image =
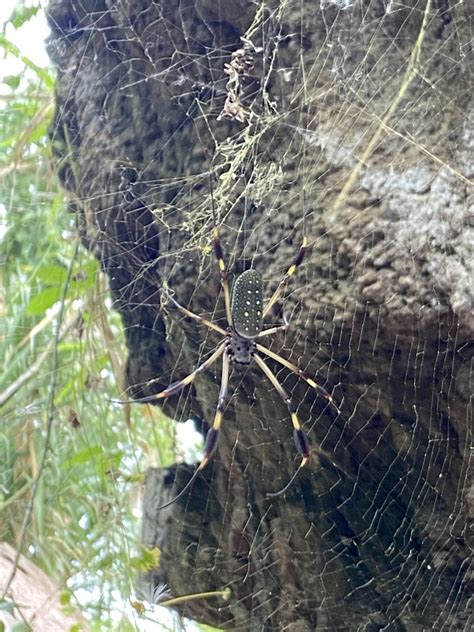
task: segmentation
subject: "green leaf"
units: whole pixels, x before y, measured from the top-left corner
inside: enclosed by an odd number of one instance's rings
[[[8,75],[3,78],[3,83],[7,85],[9,87],[14,90],[17,89],[20,83],[21,78],[17,75]]]
[[[23,622],[20,622],[12,626],[11,631],[12,632],[31,632],[31,627],[27,624]]]
[[[103,455],[103,448],[99,445],[94,445],[96,446],[91,446],[79,452],[75,455],[69,459],[65,460],[62,464],[62,468],[68,469],[74,466],[83,464],[92,460],[94,460],[98,457]]]
[[[14,609],[14,603],[10,601],[3,600],[1,601],[0,602],[0,611],[5,611],[11,614],[13,613]]]
[[[99,272],[99,267],[96,261],[91,260],[76,270],[72,278],[71,285],[72,285],[79,290],[83,291],[92,288],[97,280],[97,276]]]
[[[63,286],[67,277],[67,269],[59,265],[46,265],[38,267],[33,278],[49,286]],[[72,275],[70,286],[82,290],[90,289],[94,284],[97,277],[98,265],[93,261],[88,263]]]
[[[43,315],[47,309],[53,306],[56,302],[60,300],[62,293],[62,288],[58,287],[51,287],[44,290],[31,299],[27,306],[26,311],[27,315]]]
[[[62,590],[59,596],[59,601],[62,606],[65,606],[70,604],[72,596],[71,592],[67,590]]]
[[[21,60],[24,64],[27,67],[34,71],[37,76],[44,82],[47,87],[53,88],[54,84],[54,79],[48,71],[40,67],[27,57],[21,53],[20,49],[6,38],[3,34],[0,34],[0,48],[3,48],[7,54],[8,53]]]
[[[50,265],[46,266],[42,266],[37,269],[35,275],[36,279],[43,282],[48,285],[53,286],[62,286],[66,279],[67,275],[67,271],[64,267],[55,265]]]
[[[160,549],[158,548],[149,549],[141,545],[141,555],[132,557],[130,560],[131,565],[135,570],[142,571],[146,571],[155,568],[159,567],[161,555]]]
[[[16,30],[22,26],[39,12],[39,6],[28,7],[18,4],[14,9],[10,17],[9,21],[13,26]]]

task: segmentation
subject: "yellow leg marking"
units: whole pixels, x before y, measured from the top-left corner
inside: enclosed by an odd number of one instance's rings
[[[265,317],[273,306],[282,296],[286,288],[289,278],[294,275],[304,258],[308,240],[306,235],[304,235],[299,251],[294,260],[295,262],[290,265],[286,273],[283,277],[272,296],[266,305],[263,312],[263,317]]]
[[[295,430],[299,430],[301,429],[301,425],[297,416],[295,412],[291,413],[291,418],[293,426]]]
[[[313,388],[323,397],[331,403],[336,410],[340,413],[340,410],[334,402],[333,398],[329,392],[328,393],[324,387],[318,385],[314,380],[306,375],[303,370],[296,365],[270,350],[266,347],[257,343],[256,344],[256,350],[271,358],[297,375]]]
[[[191,373],[180,380],[175,382],[159,393],[132,401],[112,400],[116,403],[124,404],[135,403],[151,403],[157,400],[163,399],[179,392],[186,386],[192,383],[196,377],[214,363],[224,351],[227,344],[226,340],[220,344],[211,356],[200,365]],[[152,383],[157,380],[151,380],[150,383]]]
[[[203,457],[203,458],[198,467],[196,471],[201,471],[208,463],[210,459],[210,457]]]
[[[212,426],[214,430],[219,430],[221,425],[222,419],[222,413],[221,411],[217,411],[214,418],[213,425],[214,426]]]

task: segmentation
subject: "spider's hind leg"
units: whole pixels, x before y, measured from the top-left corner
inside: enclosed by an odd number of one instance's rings
[[[264,346],[257,343],[256,346],[257,351],[266,355],[288,369],[303,380],[321,396],[331,404],[340,415],[341,413],[332,396],[325,388],[321,386],[313,379],[304,373],[305,372],[295,364]]]
[[[230,367],[230,357],[227,349],[224,349],[222,364],[222,372],[221,383],[217,406],[212,426],[208,430],[206,437],[204,449],[204,455],[200,463],[183,489],[169,501],[158,507],[157,510],[165,508],[177,501],[190,488],[197,477],[200,471],[204,469],[212,457],[216,450],[219,437],[219,433],[228,392],[228,386]]]
[[[284,494],[293,483],[298,475],[301,469],[305,466],[309,459],[309,441],[306,434],[302,428],[300,423],[294,406],[291,399],[282,386],[276,377],[261,357],[256,354],[253,357],[258,365],[267,377],[287,406],[290,414],[293,427],[293,435],[296,447],[302,458],[300,463],[296,471],[285,486],[277,492],[271,493],[267,493],[267,497],[271,498],[275,498]]]

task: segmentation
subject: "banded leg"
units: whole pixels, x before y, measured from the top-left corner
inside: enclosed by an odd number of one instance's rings
[[[221,283],[224,293],[224,297],[226,316],[229,327],[232,327],[231,298],[228,277],[224,257],[223,249],[220,240],[219,229],[216,225],[213,230],[214,250],[218,265]]]
[[[267,315],[273,306],[283,294],[286,288],[289,278],[294,275],[298,267],[300,266],[304,259],[307,249],[308,240],[306,235],[304,235],[302,243],[298,252],[290,266],[263,310],[263,319]]]
[[[114,403],[122,404],[139,403],[148,403],[166,398],[177,393],[186,386],[191,384],[198,374],[202,372],[214,363],[225,350],[228,341],[223,341],[218,347],[212,355],[192,372],[184,378],[174,382],[161,392],[131,401],[115,400],[110,400]]]
[[[166,295],[167,299],[182,313],[186,316],[195,320],[200,323],[217,332],[224,336],[228,334],[223,328],[209,320],[202,317],[189,310],[176,301],[173,297],[164,290],[162,290]]]
[[[227,398],[228,390],[230,359],[227,350],[223,351],[222,372],[221,383],[217,406],[212,426],[207,432],[204,450],[204,455],[202,460],[185,486],[174,498],[157,508],[157,510],[163,509],[174,503],[189,489],[196,479],[200,471],[205,467],[216,451],[225,403]]]
[[[224,254],[220,239],[219,228],[217,224],[217,219],[215,210],[213,192],[212,178],[210,175],[210,189],[212,213],[214,225],[213,234],[213,242],[214,252],[218,265],[221,283],[224,292],[224,296],[226,315],[229,327],[232,327],[231,298],[230,290],[226,266],[224,259]]]
[[[324,388],[318,384],[312,378],[308,376],[295,364],[291,362],[262,345],[257,343],[256,346],[257,351],[266,355],[291,371],[302,379],[320,395],[330,403],[340,415],[342,413],[335,403],[331,394]]]
[[[298,468],[289,481],[282,489],[274,493],[267,493],[267,497],[274,498],[284,494],[292,484],[300,471],[305,465],[309,458],[309,442],[307,436],[303,430],[299,421],[294,404],[292,403],[291,399],[276,377],[261,357],[256,354],[253,357],[257,364],[268,378],[273,386],[287,406],[290,414],[293,427],[293,436],[298,451],[302,458]]]

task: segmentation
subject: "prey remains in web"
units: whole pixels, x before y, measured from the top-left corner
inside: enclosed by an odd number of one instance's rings
[[[295,364],[261,344],[261,340],[289,327],[289,323],[284,318],[284,323],[264,329],[264,320],[272,308],[284,295],[289,280],[304,260],[308,245],[305,220],[303,224],[303,238],[297,253],[269,300],[265,303],[263,296],[263,283],[261,274],[252,267],[237,276],[231,289],[216,217],[211,180],[211,202],[214,227],[213,232],[213,247],[222,286],[228,327],[224,328],[184,307],[165,289],[160,290],[171,304],[184,315],[221,334],[223,338],[210,356],[187,376],[171,384],[161,392],[129,402],[120,400],[112,400],[116,403],[152,403],[171,396],[193,383],[197,376],[222,357],[222,371],[220,388],[215,415],[206,437],[203,458],[184,488],[174,498],[157,508],[160,510],[174,503],[190,488],[200,471],[204,469],[216,451],[225,406],[228,399],[230,364],[247,366],[253,362],[259,367],[287,406],[293,428],[294,441],[301,460],[297,469],[286,485],[278,491],[266,494],[269,499],[277,498],[287,491],[309,459],[310,446],[308,438],[302,427],[297,414],[297,408],[265,360],[269,358],[294,373],[325,399],[340,413],[330,393]],[[304,208],[304,220],[307,215]]]

